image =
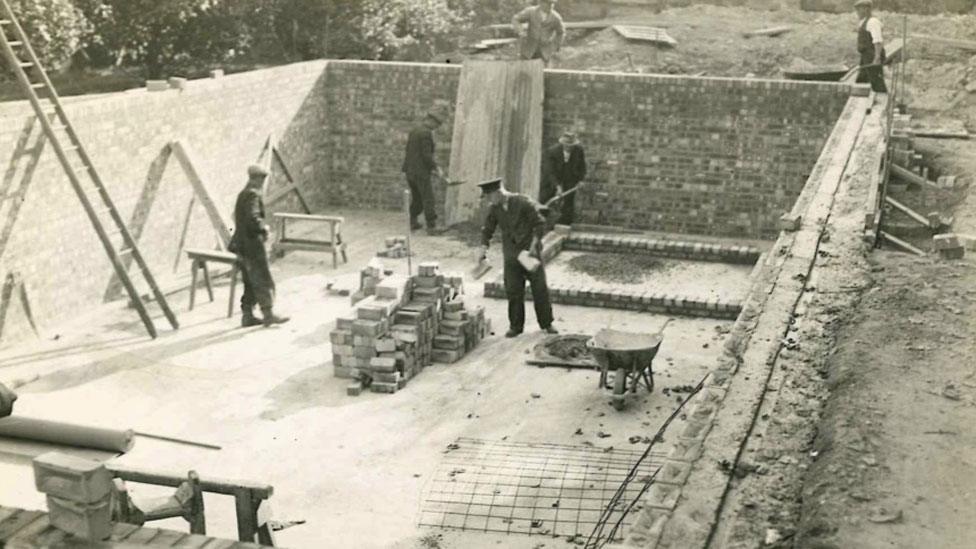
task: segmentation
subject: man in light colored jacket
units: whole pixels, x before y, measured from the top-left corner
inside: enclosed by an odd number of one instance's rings
[[[565,31],[562,18],[554,9],[555,0],[540,0],[538,5],[528,7],[512,17],[512,24],[520,40],[520,55],[522,59],[542,59],[547,66],[554,53],[558,52],[563,42]],[[527,23],[527,28],[523,29],[523,23]]]

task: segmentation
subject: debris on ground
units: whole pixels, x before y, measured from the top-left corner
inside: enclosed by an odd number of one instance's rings
[[[588,253],[572,257],[567,263],[570,270],[585,274],[604,282],[623,284],[638,284],[643,282],[650,274],[668,269],[672,266],[673,262],[661,258],[648,255],[615,253]]]

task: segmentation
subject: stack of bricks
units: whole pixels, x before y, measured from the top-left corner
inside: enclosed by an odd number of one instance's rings
[[[46,495],[50,522],[55,527],[74,536],[93,542],[107,539],[112,533],[111,513],[114,483],[111,474],[102,463],[51,451],[32,460],[37,490]]]
[[[375,295],[377,285],[381,283],[386,274],[386,271],[382,263],[378,259],[373,259],[360,272],[360,289],[351,296],[351,301],[353,305],[367,297]]]
[[[403,258],[409,256],[409,251],[407,245],[407,240],[404,235],[385,238],[384,249],[377,252],[377,257],[392,258]]]
[[[392,276],[380,279],[372,288],[373,295],[362,300],[357,307],[355,318],[339,318],[331,336],[336,377],[358,380],[347,388],[347,393],[355,397],[366,387],[374,392],[393,393],[402,388],[425,367],[433,362],[453,363],[477,345],[489,330],[483,308],[467,311],[461,298],[463,277],[458,274],[442,273],[437,262],[419,264],[417,275],[409,278]]]

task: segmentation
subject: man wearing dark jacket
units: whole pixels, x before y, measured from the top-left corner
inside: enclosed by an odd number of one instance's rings
[[[559,143],[546,150],[544,155],[543,176],[539,200],[542,204],[546,204],[552,197],[574,188],[586,177],[586,166],[584,150],[575,133],[566,131],[559,139]],[[576,192],[563,198],[561,204],[557,204],[560,213],[558,223],[566,225],[573,224],[575,217],[575,200]]]
[[[245,187],[238,195],[234,212],[235,230],[228,248],[232,252],[238,254],[244,289],[241,300],[242,318],[242,326],[247,327],[263,324],[265,327],[286,322],[289,318],[275,315],[273,311],[275,284],[270,272],[269,260],[265,245],[270,233],[269,227],[265,223],[265,212],[262,195],[263,187],[269,171],[262,166],[255,164],[248,168],[249,179]],[[263,321],[256,320],[253,310],[256,303],[262,311]]]
[[[479,251],[479,260],[486,257],[489,244],[497,227],[501,227],[504,263],[504,281],[508,306],[509,328],[505,337],[515,337],[523,332],[525,318],[525,284],[527,279],[530,283],[537,320],[544,332],[551,334],[559,333],[552,325],[553,316],[544,267],[539,260],[541,253],[541,240],[545,224],[537,203],[527,196],[508,192],[502,185],[502,179],[494,179],[479,184],[483,197],[490,204],[482,234],[482,245]],[[537,263],[531,267],[525,267],[526,263]]]
[[[14,404],[18,397],[13,391],[9,389],[2,383],[0,383],[0,418],[1,418],[11,415],[13,410]]]
[[[858,27],[857,45],[860,66],[857,83],[870,83],[872,90],[877,93],[888,93],[884,79],[883,65],[886,57],[884,47],[881,21],[872,15],[873,5],[872,0],[857,0],[854,5],[859,20]]]
[[[415,230],[421,227],[417,219],[419,215],[423,212],[429,234],[435,234],[439,232],[436,225],[437,216],[434,201],[431,179],[433,172],[443,178],[443,172],[436,163],[434,156],[434,148],[433,131],[441,125],[441,119],[435,114],[429,111],[420,125],[411,130],[408,136],[402,170],[406,175],[411,195],[410,211],[411,229]]]

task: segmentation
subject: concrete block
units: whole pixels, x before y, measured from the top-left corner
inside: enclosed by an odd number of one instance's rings
[[[165,80],[147,80],[146,84],[146,88],[148,92],[157,92],[166,91],[170,89],[169,83]]]
[[[57,452],[48,452],[34,459],[33,466],[36,488],[41,493],[79,503],[91,504],[101,501],[111,493],[113,484],[112,476],[102,463]]]
[[[362,393],[363,387],[362,382],[357,381],[347,386],[346,391],[348,396],[358,396]]]
[[[170,88],[174,89],[181,90],[185,89],[188,81],[186,78],[180,77],[170,77],[168,80],[168,84]]]
[[[107,496],[99,502],[90,504],[80,503],[48,495],[47,502],[50,523],[56,528],[79,538],[90,541],[100,541],[109,538],[112,532],[111,511],[111,496]]]
[[[457,362],[461,358],[462,352],[457,349],[434,349],[432,352],[431,358],[433,362],[449,364]]]
[[[392,394],[396,392],[399,388],[397,383],[391,383],[374,381],[370,386],[370,390],[375,393],[381,393]]]
[[[785,213],[779,217],[778,226],[778,230],[791,232],[799,230],[801,226],[802,216],[789,213]]]
[[[392,352],[396,351],[396,341],[391,338],[380,338],[375,341],[374,347],[378,353]]]

